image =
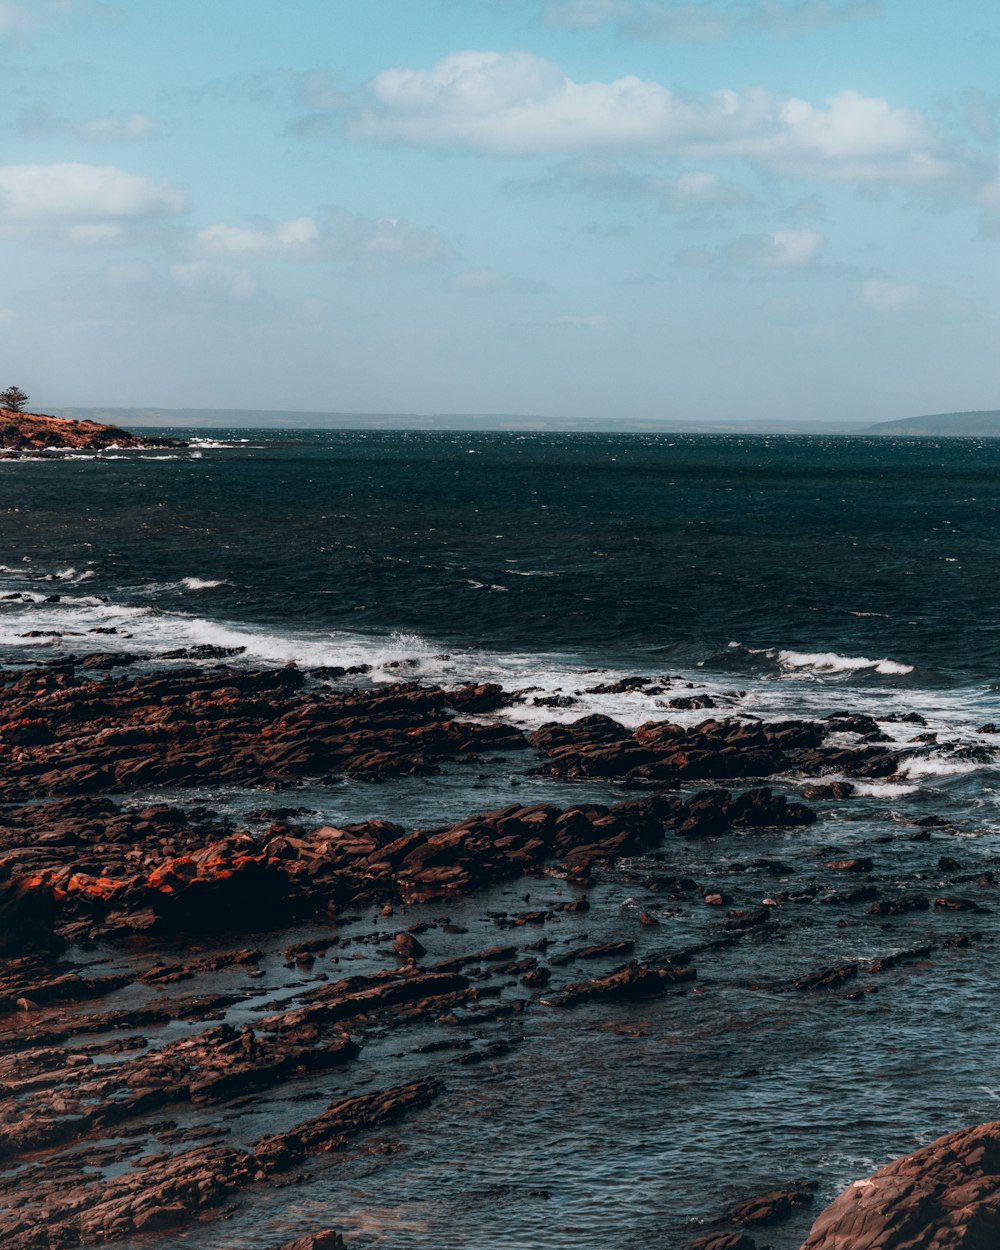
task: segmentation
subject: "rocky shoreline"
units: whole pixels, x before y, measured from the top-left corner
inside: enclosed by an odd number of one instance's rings
[[[876,719],[844,712],[816,721],[764,722],[741,716],[684,727],[661,719],[631,729],[601,715],[526,731],[501,716],[517,698],[495,684],[355,686],[364,674],[185,663],[154,669],[124,654],[98,654],[0,673],[0,1115],[0,1238],[14,1250],[53,1250],[106,1243],[168,1245],[182,1230],[231,1218],[259,1191],[279,1195],[329,1156],[406,1149],[384,1127],[427,1122],[470,1072],[495,1071],[562,1017],[629,1034],[645,1004],[711,994],[724,966],[774,944],[788,945],[786,973],[745,983],[776,1002],[815,997],[845,1005],[955,965],[979,942],[998,882],[939,816],[901,825],[859,847],[802,841],[832,805],[851,804],[855,783],[892,777],[924,744],[892,741]],[[1000,1225],[993,1189],[974,1181],[976,1132],[965,1144],[877,1174],[860,1200],[855,1188],[817,1221],[808,1250],[993,1245]],[[517,802],[419,829],[382,818],[319,824],[295,800],[297,790],[351,780],[391,784],[452,769],[498,769],[512,761],[539,785],[602,780],[626,794],[614,803]],[[774,1189],[744,1196],[693,1242],[703,1250],[750,1250],[761,1230],[804,1217],[817,1192],[813,1178],[774,1177]],[[875,958],[838,958],[803,967],[796,943],[811,931],[865,933],[880,946]],[[204,804],[206,786],[256,791],[260,806],[243,822]],[[334,1218],[290,1230],[318,1250],[340,1244]],[[913,1179],[940,1167],[947,1172],[930,1199]],[[366,1072],[386,1044],[406,1059]],[[295,1115],[293,1090],[310,1091],[309,1115]],[[604,906],[610,888],[631,900],[627,909]],[[259,1108],[275,1107],[275,1124],[260,1132]],[[917,1208],[922,1224],[897,1220],[901,1206]],[[754,849],[782,837],[782,856]]]
[[[137,435],[119,427],[87,420],[73,420],[45,414],[30,413],[0,407],[0,458],[17,458],[23,455],[56,455],[66,450],[102,451],[110,450],[176,449],[188,446],[185,441],[169,438]]]

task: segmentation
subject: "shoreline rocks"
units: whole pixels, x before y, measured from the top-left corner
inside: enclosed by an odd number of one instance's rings
[[[979,934],[941,932],[946,922],[987,913],[977,899],[997,884],[993,874],[942,855],[940,828],[821,847],[816,811],[764,782],[839,771],[889,776],[900,760],[863,718],[778,724],[716,719],[685,728],[665,721],[631,730],[603,716],[543,726],[530,735],[498,717],[515,699],[492,682],[447,689],[410,682],[344,690],[325,683],[355,676],[339,669],[320,680],[291,667],[261,672],[228,664],[183,664],[150,672],[146,661],[99,655],[0,673],[0,1107],[5,1168],[0,1238],[14,1250],[55,1250],[96,1240],[166,1237],[192,1220],[225,1217],[240,1191],[305,1183],[327,1153],[446,1094],[442,1073],[460,1108],[475,1072],[496,1083],[513,1077],[519,1048],[566,1028],[573,1038],[641,1036],[656,1013],[679,1031],[704,995],[718,999],[728,983],[783,1012],[839,1009],[967,950]],[[320,825],[305,807],[259,807],[242,823],[201,806],[204,787],[279,789],[425,775],[466,765],[507,767],[516,750],[522,786],[534,764],[542,797],[559,776],[561,802],[518,802],[419,829],[383,819]],[[799,1182],[732,1205],[726,1220],[754,1228],[800,1218],[810,1187]],[[827,949],[834,924],[862,925],[882,955],[863,958]],[[566,801],[567,780],[594,778],[629,795],[619,802]],[[783,974],[758,977],[747,969],[772,945],[783,948]],[[712,1232],[703,1243],[714,1250],[754,1245],[746,1232]],[[802,932],[825,937],[799,965],[793,943]],[[852,801],[850,783],[825,783],[814,797]],[[408,1144],[382,1140],[353,1147],[359,1153],[390,1155]],[[327,1229],[285,1247],[343,1246]],[[901,875],[893,851],[904,845],[921,861]],[[855,746],[831,745],[828,732],[859,735]],[[724,963],[734,946],[748,959]],[[477,891],[491,896],[477,917]],[[910,925],[904,947],[895,927]]]

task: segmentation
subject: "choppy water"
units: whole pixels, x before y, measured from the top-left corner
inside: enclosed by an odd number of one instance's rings
[[[748,908],[776,889],[830,878],[820,865],[831,849],[875,855],[885,889],[972,893],[989,911],[971,916],[925,913],[886,922],[857,905],[787,904],[774,940],[742,943],[705,961],[697,991],[632,1008],[532,1011],[511,1054],[484,1069],[447,1068],[447,1098],[390,1133],[406,1150],[323,1163],[291,1194],[245,1197],[231,1223],[175,1239],[176,1246],[260,1250],[327,1222],[351,1232],[360,1247],[681,1247],[732,1198],[804,1175],[822,1181],[821,1199],[882,1161],[952,1127],[998,1115],[1000,1048],[990,1022],[997,1008],[995,888],[949,883],[936,860],[951,854],[973,875],[1000,862],[1000,770],[984,723],[999,719],[1000,631],[995,601],[1000,571],[1000,440],[353,433],[220,433],[189,452],[0,462],[0,662],[36,663],[68,651],[127,650],[150,662],[165,650],[204,644],[246,648],[235,663],[373,664],[372,681],[490,679],[534,691],[506,715],[529,725],[601,711],[633,724],[655,716],[694,722],[713,712],[669,710],[668,696],[708,692],[727,713],[783,718],[850,708],[875,715],[918,710],[939,739],[920,746],[897,779],[867,785],[809,829],[666,847],[663,861],[621,866],[600,880],[589,915],[563,923],[593,939],[631,936],[646,950],[677,948],[712,933],[718,918],[698,898],[659,906],[662,928],[645,931],[635,919],[651,872],[677,872],[717,884]],[[614,800],[616,790],[527,777],[522,760],[436,778],[312,788],[297,798],[327,821],[386,816],[412,826],[440,823],[511,800]],[[936,954],[929,968],[883,973],[873,996],[778,995],[772,983],[844,959],[882,955],[959,929],[983,933],[980,945]],[[316,1098],[245,1107],[233,1119],[241,1139],[312,1113],[357,1076],[351,1069],[313,1082]],[[392,1038],[366,1040],[366,1074],[387,1084],[429,1067]],[[635,673],[673,676],[667,697],[586,691]],[[510,906],[519,886],[448,909],[475,934],[489,907]],[[236,814],[259,805],[259,796],[209,789],[205,799]],[[934,813],[954,823],[927,843],[911,841],[912,821]],[[766,856],[794,869],[784,884],[743,866]],[[792,1250],[810,1220],[808,1215],[763,1239]],[[558,710],[532,702],[556,693],[575,701]],[[433,956],[451,953],[432,932],[425,940]],[[563,887],[527,882],[539,900]],[[885,726],[903,744],[915,726]],[[276,960],[267,993],[287,975]]]

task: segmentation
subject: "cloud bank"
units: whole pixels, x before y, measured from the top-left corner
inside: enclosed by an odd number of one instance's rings
[[[657,82],[630,75],[610,81],[575,82],[552,61],[528,52],[462,51],[447,55],[429,69],[389,68],[376,75],[355,99],[345,130],[349,138],[398,142],[422,149],[453,149],[514,156],[541,154],[647,154],[695,160],[739,159],[784,175],[867,186],[952,187],[976,177],[974,160],[919,112],[847,88],[818,104],[761,88],[723,88],[698,96],[680,94]]]

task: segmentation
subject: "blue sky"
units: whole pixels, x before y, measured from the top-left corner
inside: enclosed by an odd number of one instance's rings
[[[514,0],[0,0],[4,141],[0,156],[0,380],[29,390],[35,406],[255,407],[351,411],[528,413],[597,418],[876,420],[940,410],[1000,407],[1000,6],[989,0]]]

